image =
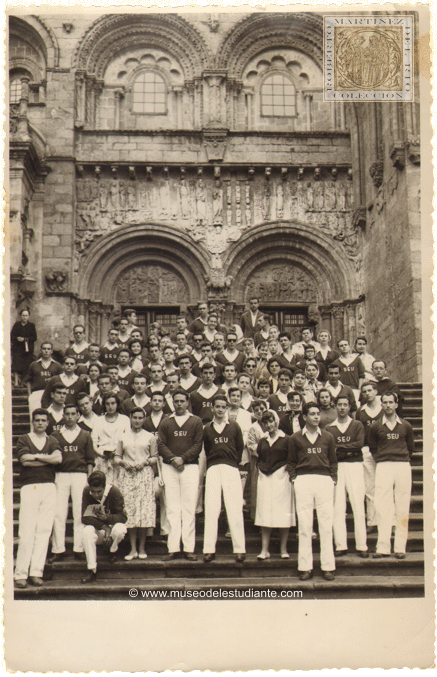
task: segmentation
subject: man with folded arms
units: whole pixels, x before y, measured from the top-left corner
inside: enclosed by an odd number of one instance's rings
[[[405,559],[407,539],[412,480],[411,469],[411,457],[415,450],[413,429],[409,422],[399,418],[397,414],[398,399],[396,393],[390,391],[381,395],[381,403],[384,413],[381,419],[374,422],[370,427],[368,441],[370,450],[376,462],[375,483],[375,506],[378,529],[378,538],[376,552],[374,558],[389,557],[391,549],[391,537],[392,525],[395,524],[394,552],[397,559]]]
[[[158,451],[163,460],[162,470],[165,487],[165,496],[167,512],[167,517],[170,527],[167,544],[169,553],[162,559],[171,560],[179,556],[181,538],[183,545],[185,558],[194,561],[198,559],[194,553],[195,545],[195,515],[199,482],[199,470],[198,461],[202,446],[203,436],[203,427],[201,418],[188,414],[189,395],[183,389],[177,389],[173,395],[175,413],[162,420],[158,430]]]
[[[226,397],[223,391],[213,397],[213,420],[205,426],[203,434],[204,446],[207,462],[205,499],[204,562],[211,562],[215,557],[218,526],[218,520],[221,508],[221,496],[223,491],[223,498],[233,545],[233,550],[237,562],[243,562],[245,558],[245,540],[243,514],[243,490],[239,471],[244,445],[243,436],[240,426],[234,421],[228,421],[227,410],[228,405]]]
[[[51,533],[56,510],[55,466],[63,462],[59,442],[54,437],[45,435],[48,424],[48,415],[46,410],[38,408],[33,411],[32,417],[33,431],[18,438],[16,451],[20,466],[20,480],[21,484],[19,520],[19,544],[14,575],[15,587],[26,588],[29,574],[31,584],[38,587],[43,585],[42,577]]]
[[[294,485],[299,534],[298,557],[299,580],[309,580],[312,576],[313,563],[312,544],[313,508],[316,507],[320,536],[322,576],[327,580],[334,580],[335,561],[333,543],[334,486],[337,480],[337,462],[333,435],[319,428],[320,416],[320,408],[318,404],[310,402],[304,405],[302,412],[305,423],[304,428],[290,437],[289,442],[288,468],[290,479]]]
[[[337,419],[325,427],[326,431],[332,434],[335,440],[338,465],[338,477],[334,495],[334,539],[336,547],[335,555],[339,557],[347,554],[346,499],[348,495],[351,504],[354,518],[355,543],[358,556],[368,558],[367,545],[365,509],[365,490],[362,447],[364,446],[364,427],[362,423],[349,417],[350,403],[347,395],[337,398]]]

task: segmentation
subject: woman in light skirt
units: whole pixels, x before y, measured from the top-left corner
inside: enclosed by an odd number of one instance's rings
[[[257,559],[265,560],[270,558],[269,545],[272,528],[278,528],[280,535],[280,550],[282,559],[288,559],[287,542],[289,527],[296,525],[294,502],[292,488],[287,469],[288,451],[288,436],[280,430],[278,430],[279,418],[275,411],[269,410],[262,414],[261,420],[266,432],[260,439],[257,449],[259,474],[258,479],[255,524],[261,527],[262,547]]]
[[[113,462],[119,439],[121,439],[129,428],[129,417],[119,413],[121,405],[121,401],[117,393],[111,392],[102,395],[102,405],[104,414],[98,417],[94,426],[91,434],[96,454],[96,469],[105,473],[108,484],[115,484],[118,469]]]
[[[146,559],[145,545],[147,529],[155,527],[156,509],[154,491],[154,478],[158,460],[157,444],[154,434],[143,429],[145,418],[145,411],[139,407],[135,407],[130,414],[130,421],[131,427],[118,442],[116,454],[114,461],[119,468],[117,485],[124,497],[128,519],[126,523],[131,549],[125,560],[130,561],[136,558]],[[139,545],[138,552],[136,546],[138,532]]]

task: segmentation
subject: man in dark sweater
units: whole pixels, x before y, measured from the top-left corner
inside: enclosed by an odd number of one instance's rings
[[[29,573],[31,584],[39,587],[43,585],[42,577],[47,553],[48,545],[56,510],[55,466],[61,463],[62,459],[59,442],[53,437],[46,435],[48,420],[47,411],[37,407],[32,414],[33,431],[18,438],[16,452],[20,465],[20,480],[21,484],[19,520],[19,543],[14,575],[16,588],[26,588]]]
[[[377,359],[372,364],[372,372],[376,382],[375,382],[377,393],[380,397],[386,392],[395,392],[397,396],[398,400],[397,414],[400,418],[402,415],[402,407],[404,398],[403,397],[400,390],[399,385],[388,377],[386,363],[382,360]]]
[[[226,395],[222,392],[216,394],[213,399],[213,420],[205,426],[203,434],[204,446],[207,464],[205,496],[204,562],[211,562],[215,557],[215,553],[222,492],[233,545],[233,550],[237,562],[243,562],[245,558],[245,540],[243,514],[243,493],[239,470],[244,446],[243,436],[240,426],[234,421],[229,421],[227,415],[228,405]]]
[[[62,366],[52,358],[53,354],[53,346],[51,342],[43,342],[41,345],[41,357],[36,361],[31,363],[23,382],[26,384],[28,394],[29,406],[29,415],[31,416],[33,411],[41,406],[41,399],[48,381],[62,372]]]
[[[197,560],[194,554],[195,542],[195,512],[198,493],[199,475],[198,461],[202,446],[203,436],[203,427],[201,419],[188,413],[189,397],[185,390],[179,389],[173,395],[175,413],[161,421],[158,431],[158,451],[163,460],[162,471],[165,484],[165,495],[167,514],[170,530],[167,543],[169,554],[164,557],[165,560],[175,559],[179,555],[181,539],[183,544],[185,558],[189,560]]]
[[[333,512],[334,486],[337,480],[337,462],[333,435],[319,428],[320,416],[320,408],[318,404],[310,402],[304,405],[302,413],[305,423],[304,428],[290,437],[289,444],[288,469],[295,493],[299,530],[298,567],[300,580],[309,580],[312,576],[313,561],[312,548],[313,509],[316,508],[320,534],[321,560],[321,568],[325,579],[334,580],[335,561],[332,538],[333,534]]]
[[[87,563],[88,575],[82,579],[82,583],[94,582],[97,577],[97,567],[96,546],[103,544],[109,547],[109,560],[112,564],[116,561],[118,545],[127,533],[126,523],[127,519],[123,497],[119,489],[107,483],[105,474],[100,471],[94,471],[88,478],[88,483],[83,490],[82,503],[82,521],[84,525],[82,539]]]
[[[87,482],[87,477],[93,471],[95,453],[90,434],[78,426],[78,422],[80,415],[77,405],[69,404],[64,407],[64,426],[53,435],[59,442],[62,454],[62,463],[56,467],[56,476],[57,506],[53,529],[52,552],[53,556],[48,561],[52,562],[62,560],[65,556],[65,534],[70,494],[72,499],[73,519],[74,523],[73,542],[73,550],[75,559],[81,559],[80,555],[83,551],[82,538],[83,525],[81,508],[83,491]]]
[[[368,436],[371,424],[382,417],[384,413],[378,395],[376,383],[365,381],[361,388],[361,399],[364,403],[356,413],[356,419],[363,423],[365,431],[365,439],[363,449],[363,464],[366,495],[367,521],[367,533],[371,533],[377,530],[377,525],[376,514],[374,504],[376,463],[369,449],[368,442]]]
[[[362,447],[364,446],[364,426],[360,421],[354,420],[350,417],[350,403],[347,396],[340,396],[337,400],[337,419],[325,427],[326,431],[332,434],[335,440],[338,465],[338,477],[335,489],[334,504],[334,538],[336,549],[336,556],[347,555],[346,499],[348,495],[351,504],[354,518],[354,528],[356,549],[358,556],[368,558],[367,545],[365,509],[365,490]]]
[[[411,473],[411,457],[415,450],[413,430],[409,422],[399,418],[397,414],[398,402],[396,392],[388,391],[381,396],[381,403],[384,413],[381,419],[374,422],[370,427],[368,438],[369,448],[376,462],[375,485],[375,506],[378,528],[378,538],[376,552],[374,558],[389,557],[391,549],[391,532],[393,523],[395,528],[394,550],[396,559],[405,559],[407,540],[412,478]]]

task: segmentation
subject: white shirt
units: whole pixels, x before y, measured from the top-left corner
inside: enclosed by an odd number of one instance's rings
[[[182,427],[186,421],[190,418],[190,414],[189,413],[185,413],[185,414],[181,416],[179,415],[174,415],[174,419],[175,419],[179,427]]]
[[[221,422],[220,423],[214,418],[212,422],[213,425],[215,430],[220,434],[222,433],[228,422],[225,416],[225,419]]]
[[[47,409],[48,412],[52,415],[53,419],[57,422],[61,421],[63,418],[63,407],[60,411],[54,409],[52,403]]]
[[[47,434],[46,436],[45,432],[43,436],[39,436],[34,432],[30,432],[29,437],[37,449],[41,451],[44,447],[46,443],[47,439]]]
[[[64,425],[59,431],[67,442],[69,442],[69,444],[72,444],[76,438],[77,438],[80,433],[82,429],[78,426],[76,425],[73,429],[69,429]]]
[[[344,434],[349,426],[352,419],[349,415],[346,419],[346,421],[341,423],[338,418],[333,421],[330,425],[335,426]]]
[[[203,397],[207,399],[209,399],[217,392],[218,388],[217,386],[213,384],[209,389],[207,389],[202,385],[197,389],[197,393]]]
[[[306,424],[302,430],[302,434],[306,436],[309,441],[313,444],[315,443],[319,435],[321,435],[321,430],[318,426],[316,432],[312,433],[307,429]]]
[[[382,409],[379,396],[378,395],[375,399],[377,403],[377,406],[373,409],[370,408],[368,403],[362,406],[362,411],[365,411],[369,417],[374,418],[379,414]]]
[[[396,415],[394,421],[389,421],[384,414],[381,419],[381,423],[386,426],[391,430],[393,430],[397,424],[402,424],[401,420],[397,414]]]

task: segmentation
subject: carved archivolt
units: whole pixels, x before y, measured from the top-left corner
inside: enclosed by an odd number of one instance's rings
[[[39,18],[35,16],[26,16],[25,19],[16,17],[10,17],[9,33],[27,41],[43,53],[47,67],[51,68],[55,68],[59,66],[59,47],[53,30],[49,27]]]
[[[102,79],[106,67],[116,52],[136,49],[143,44],[150,47],[161,48],[175,55],[182,65],[186,79],[192,79],[200,76],[203,69],[208,67],[208,63],[211,59],[207,45],[195,27],[182,17],[172,14],[150,15],[152,14],[140,15],[119,14],[102,17],[92,24],[78,48],[75,58],[75,67],[94,75],[98,79]]]
[[[323,27],[322,18],[314,14],[308,13],[276,13],[274,14],[256,14],[244,19],[229,31],[217,53],[217,68],[225,68],[237,79],[241,78],[245,64],[258,53],[271,48],[273,44],[293,48],[310,56],[322,67],[323,59]]]

